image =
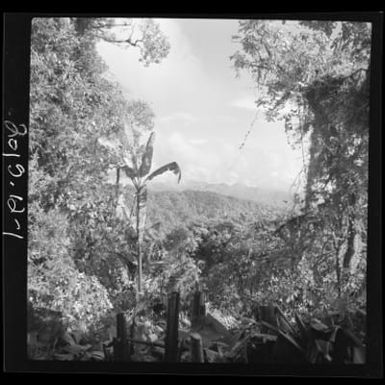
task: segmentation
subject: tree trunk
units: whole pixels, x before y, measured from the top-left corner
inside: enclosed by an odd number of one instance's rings
[[[147,188],[143,185],[137,188],[136,193],[136,209],[137,213],[136,217],[137,239],[137,248],[138,270],[138,295],[140,296],[142,293],[142,266],[143,262],[141,245],[142,245],[143,236],[145,228],[146,215],[147,193]]]
[[[347,240],[347,247],[343,260],[343,268],[345,269],[349,269],[352,258],[353,257],[355,252],[354,247],[354,243],[356,232],[355,234],[354,227],[354,218],[355,217],[351,216],[349,218]]]
[[[338,247],[336,254],[336,264],[335,266],[336,270],[337,284],[337,288],[338,298],[342,297],[341,296],[341,275],[339,259],[340,247]]]
[[[136,198],[137,210],[136,216],[137,238],[137,251],[138,273],[138,284],[137,286],[138,290],[138,294],[139,296],[142,292],[142,263],[141,246],[141,242],[140,221],[140,200],[139,196],[140,192],[138,191],[137,190]]]

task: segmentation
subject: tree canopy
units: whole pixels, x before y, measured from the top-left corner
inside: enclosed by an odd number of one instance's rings
[[[31,40],[29,170],[29,226],[30,230],[29,255],[29,289],[36,306],[47,306],[54,310],[62,310],[67,302],[83,308],[88,300],[91,307],[88,311],[98,317],[111,307],[108,297],[114,299],[114,293],[120,293],[127,279],[124,266],[135,261],[129,254],[133,247],[130,236],[115,216],[116,199],[115,190],[107,187],[108,173],[122,161],[100,143],[100,138],[113,136],[128,124],[134,128],[134,132],[149,130],[153,127],[153,113],[147,104],[141,101],[127,100],[118,85],[108,80],[104,75],[107,68],[97,52],[96,44],[101,39],[142,51],[140,60],[146,65],[159,62],[168,55],[169,47],[167,39],[153,20],[138,21],[125,19],[125,26],[118,26],[114,20],[103,18],[33,18]],[[91,324],[96,319],[84,318],[74,310],[67,310],[68,322],[78,326]],[[90,289],[93,295],[87,299],[72,299],[71,290],[78,290],[80,285],[92,285],[82,289],[86,294]],[[65,278],[61,281],[56,270],[60,265]],[[41,248],[47,243],[54,242],[53,249]],[[103,291],[91,289],[94,284],[102,285]],[[119,39],[124,33],[129,34],[124,42]],[[53,292],[57,294],[52,298],[45,295]],[[53,226],[56,217],[58,227]],[[78,277],[71,281],[69,276]],[[109,287],[107,296],[105,287]]]
[[[368,167],[369,111],[369,88],[371,37],[371,23],[355,22],[308,21],[246,20],[239,23],[239,34],[233,38],[242,46],[231,58],[237,71],[247,71],[251,74],[258,92],[256,106],[265,110],[268,119],[284,121],[287,133],[303,146],[305,134],[310,140],[306,170],[305,202],[302,207],[305,226],[316,212],[316,220],[323,222],[322,231],[314,235],[317,240],[313,245],[321,244],[321,249],[331,247],[335,261],[336,278],[339,294],[342,283],[342,268],[350,270],[353,260],[364,263],[366,254],[361,245],[366,243]],[[312,237],[311,233],[304,231],[304,237]],[[311,255],[317,254],[314,249]]]

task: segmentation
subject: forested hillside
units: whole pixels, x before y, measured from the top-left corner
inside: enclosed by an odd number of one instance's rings
[[[159,222],[163,232],[166,234],[172,230],[179,227],[186,227],[193,223],[202,223],[228,221],[238,224],[247,224],[258,223],[264,221],[279,221],[279,217],[287,214],[283,209],[262,204],[251,201],[243,200],[211,192],[195,191],[187,191],[177,192],[171,191],[153,192],[149,192],[148,199],[148,218],[149,224],[154,224]]]

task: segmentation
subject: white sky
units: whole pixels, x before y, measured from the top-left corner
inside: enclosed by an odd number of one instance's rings
[[[294,151],[288,144],[282,123],[267,123],[260,112],[242,152],[238,150],[256,114],[254,85],[246,73],[237,79],[229,58],[237,49],[237,45],[231,41],[231,36],[237,33],[238,21],[231,20],[158,19],[162,30],[169,38],[171,49],[169,56],[160,63],[144,67],[138,60],[138,53],[134,48],[124,49],[105,42],[98,44],[99,51],[110,69],[110,73],[122,86],[131,99],[144,99],[150,104],[156,115],[155,123],[156,139],[154,150],[154,168],[170,161],[177,161],[182,168],[182,181],[194,180],[215,183],[242,183],[256,187],[288,190],[303,166],[301,151]]]

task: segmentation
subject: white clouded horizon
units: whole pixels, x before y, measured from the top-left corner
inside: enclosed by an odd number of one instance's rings
[[[171,161],[177,161],[182,169],[182,181],[199,180],[214,183],[240,183],[260,187],[288,190],[303,165],[298,151],[294,151],[289,147],[282,123],[269,123],[264,120],[262,112],[258,111],[254,102],[256,98],[249,77],[236,78],[228,57],[237,49],[231,42],[231,35],[236,33],[237,23],[233,20],[228,21],[224,20],[159,19],[160,27],[169,38],[171,49],[169,56],[160,63],[145,68],[138,60],[138,52],[134,49],[125,50],[108,43],[99,43],[99,51],[106,62],[114,79],[119,82],[130,98],[146,100],[156,113],[155,123],[157,135],[154,151],[154,168]],[[256,119],[243,149],[238,150],[254,118]],[[163,176],[162,180],[168,180],[169,176]]]

